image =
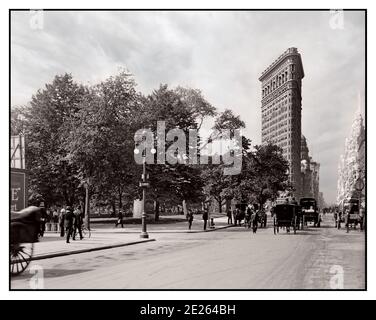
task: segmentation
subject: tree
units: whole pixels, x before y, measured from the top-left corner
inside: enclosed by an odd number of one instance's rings
[[[232,189],[239,180],[237,176],[233,177],[224,174],[224,170],[225,164],[218,164],[214,165],[210,163],[205,165],[202,171],[202,177],[205,182],[204,191],[207,197],[212,197],[217,201],[220,214],[222,211],[223,201],[233,197]],[[245,128],[245,123],[229,109],[227,109],[218,115],[213,126],[214,133],[209,138],[208,144],[220,139],[225,130],[233,131],[238,129]],[[243,157],[243,150],[249,148],[249,141],[242,137],[242,146],[238,146],[242,149],[241,157]],[[222,146],[218,153],[223,156]]]
[[[26,149],[25,154],[26,162],[26,166],[29,170],[29,182],[31,194],[41,194],[44,198],[47,204],[56,203],[63,203],[72,205],[81,194],[77,177],[77,168],[66,160],[67,153],[64,144],[66,138],[69,133],[70,127],[66,125],[75,115],[78,109],[78,106],[85,96],[87,92],[86,88],[74,82],[70,74],[56,75],[52,82],[47,84],[43,90],[40,90],[33,96],[29,105],[23,108],[22,113],[24,124],[23,128],[26,139]]]
[[[66,143],[66,147],[69,152],[67,156],[70,163],[77,165],[81,183],[88,182],[92,192],[96,192],[100,199],[109,199],[115,209],[116,199],[121,209],[122,201],[124,195],[136,194],[138,170],[133,161],[133,152],[134,148],[133,135],[138,125],[137,119],[140,108],[141,97],[135,90],[136,83],[130,74],[123,70],[118,74],[91,88],[89,92],[79,106],[77,116],[71,123],[72,129]]]
[[[255,146],[254,150],[248,153],[244,177],[239,186],[243,191],[249,194],[249,201],[255,201],[262,207],[268,199],[273,199],[278,196],[278,192],[286,190],[289,186],[288,179],[288,170],[289,166],[287,160],[284,159],[281,148],[275,145],[269,144],[265,145]]]
[[[206,101],[199,90],[187,88],[179,87],[175,89],[169,89],[167,85],[162,85],[147,97],[144,103],[145,107],[141,117],[144,128],[150,128],[155,134],[157,130],[157,121],[164,121],[166,126],[166,132],[177,127],[182,130],[187,138],[189,129],[196,129],[200,128],[205,118],[215,115],[215,108]],[[189,146],[187,142],[184,156],[186,161],[181,161],[175,164],[168,163],[148,166],[148,171],[150,172],[151,182],[151,194],[156,202],[155,208],[159,207],[158,203],[159,199],[170,197],[172,201],[180,202],[193,200],[198,202],[202,197],[202,192],[203,182],[201,178],[201,169],[196,165],[191,165],[187,162],[189,155]],[[166,152],[173,142],[164,142],[165,150],[158,148],[158,152]],[[156,134],[156,144],[160,143]]]

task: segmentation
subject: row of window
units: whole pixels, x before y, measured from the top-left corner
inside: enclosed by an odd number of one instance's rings
[[[262,96],[263,98],[285,83],[287,81],[290,79],[294,79],[295,78],[294,73],[295,69],[295,65],[293,64],[291,65],[290,66],[290,75],[288,72],[286,67],[282,72],[281,72],[271,79],[268,83],[262,90]]]

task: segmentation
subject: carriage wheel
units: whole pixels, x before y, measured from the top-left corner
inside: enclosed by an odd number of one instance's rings
[[[27,268],[30,263],[33,253],[34,247],[34,243],[24,243],[22,244],[15,244],[11,245],[10,252],[10,271],[11,275],[17,275],[22,273]]]

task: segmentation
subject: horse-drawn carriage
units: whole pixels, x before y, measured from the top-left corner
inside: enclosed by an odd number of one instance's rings
[[[277,204],[273,210],[273,216],[274,234],[279,233],[279,228],[286,228],[286,230],[289,234],[291,227],[295,234],[299,224],[299,215],[298,217],[299,210],[299,206],[292,204]]]
[[[315,199],[313,198],[301,198],[300,200],[301,214],[301,220],[302,230],[306,224],[307,225],[308,222],[312,222],[315,227],[320,227],[321,222],[321,218],[317,207],[317,203]]]
[[[40,230],[40,221],[43,214],[43,208],[32,206],[17,212],[11,212],[10,223],[10,271],[11,275],[16,275],[22,273],[29,266],[33,253],[34,243],[38,242],[38,238]]]
[[[344,214],[343,215],[345,220],[347,232],[349,232],[349,231],[352,226],[355,230],[358,223],[360,226],[361,231],[363,228],[363,217],[360,212],[359,204],[359,200],[357,199],[351,198],[347,200],[345,200],[343,206],[343,210]]]

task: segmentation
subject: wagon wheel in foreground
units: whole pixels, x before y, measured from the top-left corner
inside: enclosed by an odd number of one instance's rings
[[[27,268],[30,263],[33,253],[34,247],[34,243],[25,243],[21,244],[12,244],[10,248],[10,274],[13,275],[17,275],[22,273]]]

